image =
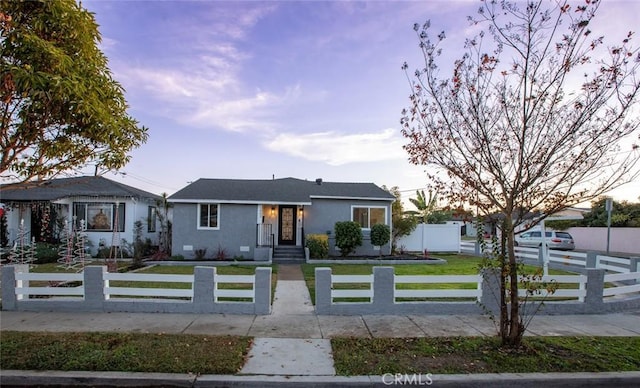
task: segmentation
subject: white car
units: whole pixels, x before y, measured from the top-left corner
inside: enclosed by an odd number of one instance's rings
[[[568,232],[552,231],[547,230],[545,233],[545,238],[547,246],[551,249],[560,250],[571,250],[575,249],[575,244],[572,236]],[[534,230],[521,233],[516,235],[514,242],[515,246],[530,247],[540,247],[542,244],[542,233],[538,230]]]

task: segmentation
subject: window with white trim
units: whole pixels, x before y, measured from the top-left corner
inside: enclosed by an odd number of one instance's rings
[[[77,224],[76,227],[80,228],[80,220],[84,221],[84,228],[89,231],[106,232],[112,232],[115,224],[120,232],[124,232],[125,228],[125,203],[95,202],[73,202],[73,215],[76,219]]]
[[[372,225],[381,224],[386,224],[386,207],[370,207],[352,206],[352,221],[358,222],[363,229],[370,229]]]
[[[219,229],[219,204],[198,204],[198,229]]]
[[[147,225],[147,231],[148,233],[152,233],[156,232],[157,213],[157,209],[153,206],[149,206],[148,208]]]

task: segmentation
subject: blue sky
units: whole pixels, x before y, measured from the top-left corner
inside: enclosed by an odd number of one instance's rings
[[[102,47],[114,76],[125,88],[131,115],[149,129],[149,142],[131,153],[132,161],[120,171],[127,175],[105,176],[155,193],[166,192],[171,194],[197,178],[222,178],[261,179],[292,177],[311,180],[373,182],[379,185],[399,186],[407,197],[427,184],[423,167],[410,165],[402,146],[405,142],[400,133],[400,112],[408,103],[409,86],[400,65],[406,60],[412,68],[420,66],[420,53],[412,25],[430,19],[434,31],[445,30],[448,38],[447,48],[454,55],[461,56],[462,40],[470,31],[466,16],[474,14],[479,5],[478,1],[274,1],[261,2],[253,1],[83,1],[83,6],[95,13],[103,39]],[[598,16],[604,34],[621,34],[637,25],[640,1],[606,1]],[[637,181],[613,193],[616,199],[637,200],[640,188]]]

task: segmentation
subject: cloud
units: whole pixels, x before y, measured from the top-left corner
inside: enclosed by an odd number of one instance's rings
[[[404,143],[397,130],[389,128],[376,133],[343,134],[332,131],[308,134],[282,133],[265,142],[264,146],[270,150],[287,154],[304,159],[323,162],[333,166],[338,166],[351,163],[380,161],[404,158],[407,157],[402,147]]]

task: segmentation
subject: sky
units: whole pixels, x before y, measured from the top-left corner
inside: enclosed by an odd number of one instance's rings
[[[199,178],[265,179],[292,177],[311,180],[366,182],[400,188],[404,200],[428,184],[423,166],[411,165],[402,146],[407,142],[400,133],[401,110],[409,105],[409,83],[400,65],[406,61],[412,70],[423,64],[413,25],[430,19],[433,31],[445,31],[448,39],[447,48],[455,56],[462,55],[462,40],[472,31],[465,17],[475,14],[479,1],[265,1],[146,1],[84,0],[82,5],[94,13],[102,35],[101,49],[108,58],[113,77],[124,86],[130,114],[149,130],[149,141],[131,153],[131,162],[116,175],[109,173],[105,177],[155,193],[173,193]],[[640,1],[606,0],[595,19],[604,34],[619,37],[637,25]],[[611,193],[615,199],[637,201],[640,194],[640,182],[633,182]]]

